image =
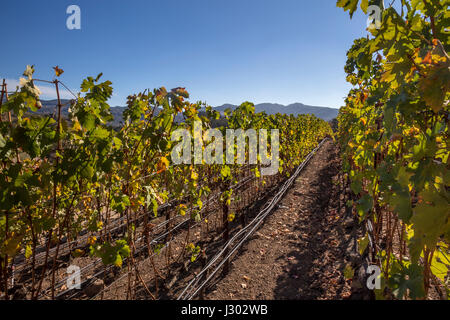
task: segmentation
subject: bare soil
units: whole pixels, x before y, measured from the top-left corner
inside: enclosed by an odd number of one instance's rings
[[[249,300],[258,299],[291,299],[351,299],[352,291],[350,280],[345,280],[344,271],[347,264],[351,264],[353,243],[357,225],[346,208],[345,188],[341,174],[338,149],[332,141],[328,141],[322,147],[299,176],[278,207],[266,220],[263,226],[243,248],[240,254],[230,265],[230,272],[207,291],[205,299],[245,299]]]

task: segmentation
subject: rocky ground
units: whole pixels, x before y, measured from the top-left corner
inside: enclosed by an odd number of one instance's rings
[[[263,226],[244,247],[238,257],[232,262],[229,274],[209,289],[205,299],[339,299],[360,298],[351,287],[351,281],[344,277],[345,267],[355,262],[355,244],[357,225],[345,205],[346,199],[344,181],[340,173],[340,162],[337,148],[332,141],[327,141],[303,171],[274,212],[267,219]]]

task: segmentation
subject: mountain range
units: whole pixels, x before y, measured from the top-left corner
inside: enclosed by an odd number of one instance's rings
[[[337,117],[339,109],[325,107],[311,106],[300,103],[295,103],[285,106],[285,105],[269,103],[263,103],[255,105],[255,112],[266,112],[266,114],[270,115],[278,113],[285,114],[291,114],[295,115],[304,114],[313,114],[318,117],[326,121],[329,121]],[[226,109],[229,108],[233,110],[238,107],[236,105],[228,104],[223,105],[215,108],[217,111],[222,112]]]
[[[302,114],[312,114],[326,121],[329,121],[337,117],[338,113],[338,109],[325,107],[311,106],[300,103],[296,103],[285,106],[285,105],[269,103],[255,104],[255,112],[265,112],[269,115],[278,113],[285,114],[291,114],[295,115]],[[42,108],[35,113],[42,114],[52,115],[55,111],[57,100],[41,100]],[[110,124],[114,127],[120,126],[122,121],[122,113],[125,107],[111,107],[111,112],[114,117],[114,121]],[[239,106],[229,104],[225,104],[214,108],[218,111],[223,114],[224,111],[229,108],[233,110]],[[61,102],[64,107],[62,109],[62,116],[67,118],[68,112],[68,104],[70,100],[61,99]]]

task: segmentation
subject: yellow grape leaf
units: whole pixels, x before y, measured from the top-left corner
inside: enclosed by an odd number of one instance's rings
[[[367,233],[366,236],[362,238],[357,240],[358,242],[358,246],[360,255],[363,255],[369,243],[369,239]]]
[[[431,264],[431,270],[433,274],[437,277],[443,282],[445,282],[445,278],[447,275],[449,270],[450,264],[450,255],[447,255],[439,250],[435,250]]]
[[[32,250],[31,246],[27,245],[25,251],[25,258],[28,259],[30,258],[32,254]]]
[[[72,252],[73,257],[78,258],[76,257],[80,257],[84,255],[84,251],[80,249],[77,249]]]
[[[354,271],[350,264],[347,264],[344,270],[344,277],[347,279],[352,279],[354,276]]]
[[[60,69],[59,66],[57,66],[53,67],[53,68],[55,72],[55,75],[58,77],[65,72],[63,71],[65,70]]]
[[[97,239],[97,237],[93,236],[92,236],[88,238],[87,244],[90,245],[94,245],[96,243]]]
[[[185,216],[186,212],[186,207],[187,209],[186,205],[182,204],[180,204],[179,207],[179,213],[180,215]]]
[[[165,157],[161,157],[159,162],[157,166],[158,172],[163,171],[167,170],[167,169],[169,166],[169,160]]]
[[[115,266],[121,268],[122,266],[123,261],[121,255],[119,254],[117,254],[116,259],[114,263]]]
[[[79,121],[74,121],[73,124],[72,129],[75,131],[80,131],[82,129],[80,124]]]
[[[354,148],[358,146],[353,142],[353,141],[349,141],[348,144],[351,148]]]
[[[22,237],[15,237],[13,234],[13,237],[5,241],[5,253],[10,256],[14,256],[20,249],[20,244]]]

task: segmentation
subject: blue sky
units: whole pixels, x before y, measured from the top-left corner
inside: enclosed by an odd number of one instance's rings
[[[360,12],[350,20],[348,13],[335,6],[336,0],[128,0],[70,0],[29,0],[23,1],[3,0],[0,12],[0,27],[4,35],[0,56],[0,78],[6,78],[13,85],[28,64],[34,64],[36,69],[35,77],[52,80],[54,76],[52,66],[59,65],[65,72],[60,79],[77,92],[83,78],[103,72],[104,78],[113,81],[114,94],[110,105],[124,105],[128,95],[149,88],[164,86],[168,89],[179,86],[188,88],[192,101],[202,100],[215,107],[227,103],[239,104],[245,101],[288,104],[296,102],[337,108],[341,106],[349,88],[344,73],[345,55],[355,38],[366,35],[366,17]],[[67,30],[66,25],[66,9],[71,3],[81,7],[81,30]],[[54,96],[53,89],[41,86],[45,99]]]

